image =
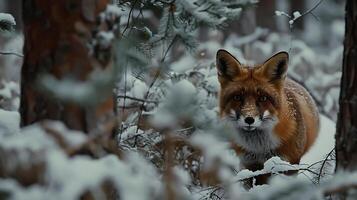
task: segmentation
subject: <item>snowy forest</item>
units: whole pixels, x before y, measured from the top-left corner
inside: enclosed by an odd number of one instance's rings
[[[115,199],[126,200],[224,200],[324,200],[357,199],[357,1],[352,0],[48,0],[0,0],[0,200],[74,200],[78,199],[89,200]]]

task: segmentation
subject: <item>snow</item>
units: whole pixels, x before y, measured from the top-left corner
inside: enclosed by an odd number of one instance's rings
[[[11,98],[12,96],[12,92],[16,92],[19,93],[19,85],[13,81],[5,82],[7,81],[2,81],[3,88],[1,89],[0,90],[0,96],[4,97],[5,98]]]
[[[196,146],[203,150],[204,160],[205,158],[205,163],[208,168],[214,165],[221,157],[224,153],[224,152],[228,150],[229,146],[228,143],[225,143],[217,142],[217,138],[210,134],[195,134],[191,139],[191,143]]]
[[[216,93],[219,91],[220,86],[218,81],[217,76],[211,76],[206,79],[207,83],[206,88],[209,92]]]
[[[328,118],[322,115],[320,115],[320,129],[319,134],[314,144],[310,149],[302,158],[300,163],[310,165],[318,161],[325,159],[327,155],[335,146],[335,140],[336,124]]]
[[[15,150],[20,154],[16,158],[22,158],[30,162],[45,162],[44,175],[44,182],[47,186],[34,185],[28,188],[23,188],[12,181],[0,179],[0,188],[6,188],[12,193],[16,193],[15,199],[20,199],[27,195],[36,199],[78,199],[83,193],[87,191],[91,192],[96,198],[103,199],[105,194],[100,188],[101,184],[109,181],[112,185],[119,193],[121,199],[129,200],[134,199],[153,199],[157,197],[161,189],[161,185],[156,172],[154,168],[138,155],[134,153],[127,153],[125,160],[119,160],[115,155],[110,155],[97,159],[93,159],[87,156],[76,156],[72,158],[68,157],[64,152],[59,150],[59,147],[51,136],[45,133],[39,125],[36,124],[22,129],[21,133],[4,136],[0,136],[0,142],[1,150]],[[68,130],[63,125],[57,122],[46,122],[46,125],[58,131]],[[76,134],[83,134],[76,131],[70,131],[67,133],[76,144],[84,139],[72,136]],[[29,150],[34,153],[30,158],[28,154],[24,154]],[[36,158],[41,155],[40,159]]]
[[[279,157],[273,157],[269,159],[264,163],[264,168],[260,170],[254,171],[254,172],[247,169],[244,169],[238,172],[236,176],[233,178],[233,182],[235,182],[250,178],[255,176],[264,174],[268,174],[270,173],[275,174],[291,170],[299,170],[301,166],[297,165],[292,165],[288,162],[284,161]]]
[[[23,187],[20,185],[15,181],[11,179],[0,179],[0,187],[2,191],[7,191],[11,193],[11,198],[9,198],[15,200],[28,199],[45,200],[48,198],[50,198],[43,195],[46,194],[46,189],[41,188],[39,185],[35,185],[27,187]]]
[[[54,132],[63,138],[65,143],[72,147],[76,147],[81,145],[86,142],[87,138],[87,136],[82,132],[68,129],[62,122],[54,121],[45,121],[42,125],[48,128],[53,132]]]
[[[280,16],[281,16],[283,12],[279,11],[275,11],[275,15]]]
[[[175,127],[175,126],[177,122],[176,117],[171,113],[170,112],[163,109],[159,109],[161,110],[156,111],[154,115],[151,119],[150,121],[152,125],[158,128],[164,128],[171,127]]]
[[[110,181],[115,188],[119,189],[120,198],[125,200],[138,199],[151,199],[155,197],[160,189],[160,184],[158,181],[156,172],[148,163],[134,153],[128,154],[126,162],[120,160],[113,155],[110,155],[97,160],[94,160],[86,156],[77,156],[71,160],[62,153],[56,151],[48,154],[47,174],[46,179],[51,185],[56,186],[51,188],[55,199],[76,199],[87,190],[91,191],[93,195],[100,199],[104,198],[105,193],[99,189],[99,186],[106,181]],[[67,179],[71,176],[70,180]]]
[[[35,125],[27,127],[21,129],[21,133],[18,132],[16,133],[5,135],[0,135],[0,146],[5,149],[12,149],[25,150],[23,149],[29,150],[34,152],[39,151],[43,149],[49,148],[53,148],[58,147],[58,146],[52,138],[44,132],[44,130],[38,125]]]
[[[240,166],[239,160],[234,152],[231,151],[229,147],[230,147],[229,143],[220,141],[214,134],[206,133],[201,133],[201,132],[193,135],[190,140],[192,145],[193,145],[200,148],[203,152],[204,162],[204,166],[206,169],[211,167],[218,163],[220,163],[226,165],[233,166],[237,167]]]
[[[119,16],[123,15],[124,12],[122,8],[119,7],[112,4],[108,4],[105,12],[109,14],[111,14],[119,17]]]
[[[138,126],[137,128],[136,124],[135,126],[131,126],[121,133],[121,140],[126,140],[140,134],[144,133],[143,131],[139,129],[137,133]]]
[[[1,109],[0,110],[0,135],[5,134],[12,134],[19,133],[20,129],[19,127],[20,125],[20,114],[16,111],[8,111]]]
[[[141,99],[145,99],[144,98],[148,90],[148,85],[147,87],[146,83],[140,80],[136,79],[133,83],[133,87],[131,89],[129,93],[129,96]]]
[[[196,88],[192,83],[187,80],[181,80],[180,82],[176,83],[172,89],[173,96],[175,94],[180,94],[188,97],[196,94]]]
[[[13,26],[17,24],[16,23],[15,19],[11,14],[5,13],[0,13],[0,21],[6,21],[12,24]]]
[[[302,16],[300,12],[298,11],[294,11],[293,14],[294,20],[295,20],[300,17]]]
[[[194,67],[196,63],[195,59],[191,56],[185,56],[185,57],[177,61],[172,63],[171,66],[171,70],[178,73],[183,73],[188,70],[193,68]]]
[[[101,47],[105,48],[109,48],[111,45],[114,38],[114,33],[110,31],[100,31],[98,34],[98,41],[101,46]]]
[[[291,18],[290,15],[289,15],[286,13],[282,11],[275,11],[275,15],[278,16],[284,16],[290,18]]]

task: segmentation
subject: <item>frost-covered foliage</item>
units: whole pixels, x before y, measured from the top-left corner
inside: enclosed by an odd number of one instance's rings
[[[91,138],[83,133],[66,129],[60,122],[46,122],[24,128],[19,132],[14,132],[10,134],[0,134],[0,152],[2,159],[0,165],[1,173],[10,175],[15,174],[15,180],[3,178],[0,181],[0,187],[1,193],[5,193],[12,199],[72,199],[87,198],[91,197],[95,199],[113,198],[128,199],[155,199],[160,198],[162,187],[159,178],[155,169],[136,153],[128,153],[124,158],[120,159],[114,155],[109,155],[96,159],[92,158],[88,155],[80,155],[69,157],[72,152],[87,145],[95,145]],[[12,156],[3,156],[8,154],[12,154]]]
[[[213,122],[215,127],[219,127],[216,117],[218,110],[217,93],[219,89],[214,60],[216,49],[223,48],[230,50],[241,60],[248,63],[261,62],[275,52],[284,49],[284,44],[288,47],[290,37],[273,33],[259,39],[247,40],[243,38],[244,42],[233,36],[223,44],[212,41],[203,43],[198,46],[196,54],[187,54],[178,59],[170,65],[166,78],[158,80],[153,84],[146,98],[147,102],[141,101],[148,91],[149,85],[142,80],[138,80],[128,73],[126,81],[126,90],[119,90],[127,94],[120,93],[118,104],[130,113],[122,126],[122,131],[119,135],[120,146],[125,146],[125,150],[138,149],[142,152],[157,166],[162,166],[164,149],[160,149],[165,141],[166,134],[176,135],[179,141],[177,152],[177,164],[182,165],[189,173],[194,184],[191,188],[192,193],[202,197],[216,196],[233,197],[241,194],[232,191],[242,190],[241,182],[249,177],[272,172],[274,173],[289,170],[300,170],[299,176],[302,180],[304,187],[311,187],[311,183],[317,183],[331,177],[334,170],[334,158],[333,154],[324,159],[333,147],[334,130],[326,123],[324,118],[321,126],[330,128],[322,128],[321,134],[325,135],[320,139],[322,144],[304,159],[301,166],[291,166],[283,161],[278,162],[273,160],[267,163],[268,167],[262,171],[253,172],[246,170],[240,172],[239,161],[235,156],[226,140],[234,141],[235,137],[229,134],[232,132],[211,128]],[[334,62],[326,62],[327,55],[318,54],[300,40],[294,40],[289,69],[290,76],[299,81],[305,76],[304,83],[316,96],[320,91],[314,89],[314,83],[318,84],[321,76],[330,76],[327,71],[320,71],[320,69],[334,67],[342,57],[342,48],[334,50],[339,56],[332,58]],[[217,176],[222,185],[211,188],[205,188],[204,176]],[[318,101],[333,98],[335,107],[337,103],[337,95],[319,97]],[[243,44],[251,46],[250,51],[242,52],[239,47]],[[335,115],[336,111],[320,107],[323,112]],[[310,55],[315,57],[308,66],[303,60],[308,59]],[[202,159],[195,151],[194,147],[201,149]],[[143,106],[142,117],[138,123],[141,105]],[[205,126],[200,126],[200,120],[205,121]],[[319,62],[323,62],[321,68],[312,66],[320,65]],[[212,169],[216,170],[217,174],[210,173]],[[334,83],[326,82],[325,87]],[[317,73],[306,71],[310,69]],[[189,138],[184,145],[185,138]],[[123,81],[120,85],[125,85]],[[338,85],[334,88],[338,90]],[[148,122],[152,126],[147,126]],[[328,137],[328,142],[324,141]]]
[[[14,18],[11,14],[5,13],[0,13],[0,33],[9,32],[14,30],[14,26],[16,25],[16,22]]]
[[[0,110],[0,198],[21,199],[171,199],[297,199],[322,199],[336,191],[356,185],[356,174],[343,174],[332,177],[334,166],[334,154],[329,147],[312,149],[300,165],[291,165],[275,156],[266,162],[263,169],[254,172],[240,168],[240,162],[231,143],[235,141],[234,131],[218,119],[218,104],[217,97],[219,90],[215,60],[216,51],[220,48],[227,49],[242,62],[252,64],[262,62],[276,51],[290,49],[289,75],[306,86],[318,101],[321,112],[333,120],[337,111],[340,72],[339,67],[342,60],[342,46],[323,53],[299,39],[292,39],[289,35],[276,33],[257,27],[255,32],[246,36],[231,34],[225,41],[216,40],[223,32],[210,29],[209,41],[196,43],[197,32],[203,24],[214,29],[223,26],[227,20],[237,19],[246,6],[253,4],[256,0],[178,0],[174,1],[158,0],[141,1],[118,1],[116,5],[110,5],[98,18],[98,29],[94,31],[92,40],[88,42],[90,54],[98,60],[111,66],[113,71],[94,71],[86,83],[68,79],[59,81],[50,77],[43,79],[45,89],[60,99],[90,106],[105,96],[111,94],[111,87],[116,83],[117,110],[119,126],[114,138],[105,135],[68,130],[62,123],[50,121],[41,122],[22,129],[18,127],[20,117],[17,112]],[[18,85],[4,81],[0,96],[10,102],[11,110],[18,107]],[[244,187],[244,182],[261,174],[273,174],[269,185],[255,186],[248,192]],[[333,137],[335,123],[323,116],[322,127],[322,145],[334,143],[325,141],[328,136]],[[299,175],[288,177],[282,174],[295,171]],[[176,53],[183,47],[188,49],[185,54]],[[294,13],[293,18],[299,19],[299,13]]]

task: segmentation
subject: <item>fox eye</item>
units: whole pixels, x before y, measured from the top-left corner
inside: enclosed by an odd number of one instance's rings
[[[243,99],[241,95],[236,95],[232,98],[236,101],[242,101]]]
[[[258,100],[261,102],[264,102],[268,100],[267,96],[260,96]]]

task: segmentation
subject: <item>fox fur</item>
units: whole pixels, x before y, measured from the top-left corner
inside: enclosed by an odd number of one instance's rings
[[[304,87],[287,77],[287,73],[289,58],[288,52],[279,52],[268,59],[262,64],[251,66],[244,65],[238,61],[235,57],[225,50],[222,49],[217,51],[216,63],[220,88],[219,101],[220,117],[234,126],[238,138],[235,142],[235,149],[241,160],[243,167],[254,171],[262,168],[265,161],[273,156],[278,156],[292,164],[299,164],[301,157],[307,152],[314,142],[318,134],[319,128],[319,116],[318,111],[313,99]]]

